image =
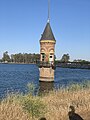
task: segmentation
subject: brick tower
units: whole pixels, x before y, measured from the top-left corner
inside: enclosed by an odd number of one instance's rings
[[[40,40],[40,64],[39,66],[40,76],[39,80],[41,81],[45,81],[49,82],[54,81],[54,76],[55,66],[54,62],[55,58],[55,45],[56,41],[51,28],[50,24],[49,13],[49,8],[48,10],[48,20],[45,28]]]

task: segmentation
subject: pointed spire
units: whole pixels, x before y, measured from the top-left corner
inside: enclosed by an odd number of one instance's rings
[[[46,25],[46,26],[40,40],[51,40],[55,41],[55,37],[54,37],[49,21]]]

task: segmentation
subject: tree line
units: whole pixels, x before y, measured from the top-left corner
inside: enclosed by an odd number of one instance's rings
[[[12,63],[27,63],[25,64],[34,63],[38,63],[36,62],[40,61],[40,54],[34,54],[36,53],[30,54],[32,53],[21,53],[13,54],[9,55],[7,50],[5,53],[4,51],[2,58],[1,57],[0,62],[9,63],[9,62]],[[66,63],[70,62],[70,55],[68,54],[63,54],[61,58],[62,59],[56,60],[55,60],[56,64],[61,63]],[[90,61],[88,61],[80,59],[76,60],[77,59],[73,60],[73,62],[88,63],[90,63]],[[56,55],[55,58],[56,59]]]
[[[9,63],[24,63],[28,64],[31,63],[35,63],[40,60],[40,54],[38,54],[32,53],[34,54],[28,53],[23,53],[13,54],[9,55],[7,50],[5,53],[4,51],[2,58],[1,57],[0,62]]]
[[[63,55],[60,60],[58,60],[56,61],[57,65],[59,63],[67,63],[72,62],[70,63],[75,63],[88,64],[90,63],[90,61],[83,60],[81,59],[77,59],[76,61],[76,59],[71,62],[70,59],[70,55],[68,54],[63,54]]]

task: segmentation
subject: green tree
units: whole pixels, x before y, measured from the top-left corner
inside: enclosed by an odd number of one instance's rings
[[[11,62],[15,62],[14,59],[14,55],[12,53],[11,55]]]
[[[70,58],[69,54],[64,54],[61,59],[60,61],[63,62],[69,62]]]
[[[10,56],[8,55],[8,51],[7,51],[3,53],[3,59],[2,57],[3,62],[10,62]]]

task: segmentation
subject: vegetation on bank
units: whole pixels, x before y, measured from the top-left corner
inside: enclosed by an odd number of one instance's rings
[[[4,99],[0,102],[0,120],[38,120],[42,117],[44,117],[48,120],[68,120],[68,118],[69,106],[71,105],[75,107],[76,113],[83,117],[82,118],[86,120],[90,120],[90,85],[90,81],[86,82],[88,83],[84,82],[83,84],[75,84],[71,85],[66,88],[62,88],[56,91],[55,89],[47,94],[39,96],[33,96],[33,89],[32,85],[29,85],[29,90],[32,90],[27,94],[26,95],[20,94],[10,94]]]
[[[21,54],[23,53],[13,54],[9,55],[8,52],[9,51],[7,51],[3,53],[3,56],[1,60],[0,61],[0,62],[7,63],[24,63],[28,64],[31,63],[35,63],[40,60],[40,54],[34,54],[36,53],[30,54],[32,53],[27,54],[29,53],[25,53]]]
[[[23,63],[27,64],[32,63],[38,63],[36,62],[40,61],[40,55],[38,52],[37,54],[33,53],[34,54],[30,53],[23,53],[11,54],[10,56],[7,50],[5,53],[4,51],[2,58],[0,60],[1,63]],[[56,55],[55,58],[55,62],[57,65],[63,63],[75,63],[86,64],[90,64],[90,61],[88,61],[80,59],[76,60],[77,59],[73,60],[73,62],[70,61],[70,55],[68,54],[63,54],[60,60],[56,60]]]

